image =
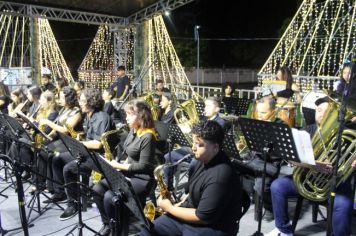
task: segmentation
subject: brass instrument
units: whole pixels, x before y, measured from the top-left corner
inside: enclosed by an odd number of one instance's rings
[[[193,126],[199,122],[199,117],[198,113],[196,109],[196,105],[195,100],[191,99],[182,103],[177,106],[175,111],[174,112],[174,117],[177,124],[185,135],[186,135],[187,140],[191,143],[192,143],[192,138],[186,134],[190,134],[190,132]]]
[[[77,138],[79,134],[79,139],[82,140],[83,140],[83,137],[81,135],[82,133],[75,131],[73,127],[67,124],[64,124],[64,125],[66,128],[68,132],[72,138],[77,139]]]
[[[155,179],[157,182],[157,186],[159,189],[160,195],[161,195],[163,199],[168,199],[173,203],[175,202],[174,201],[168,188],[165,182],[164,181],[163,175],[164,175],[163,169],[166,168],[171,168],[178,165],[190,157],[190,154],[188,154],[174,164],[170,163],[157,166],[154,170],[154,175]],[[151,221],[152,222],[155,218],[158,215],[162,215],[164,212],[161,208],[157,207],[155,207],[153,203],[150,201],[148,202],[147,202],[144,209],[144,213],[147,219]]]
[[[152,115],[154,120],[158,120],[159,116],[159,104],[155,104],[154,101],[154,94],[152,93],[148,93],[141,98],[146,101],[146,102],[149,106],[151,110]]]
[[[355,159],[356,143],[356,131],[345,129],[342,135],[342,154],[337,167],[334,165],[337,157],[337,131],[339,127],[338,116],[338,112],[340,108],[340,104],[332,100],[330,103],[326,114],[312,139],[312,143],[315,159],[319,162],[330,162],[333,166],[333,168],[337,168],[339,178],[336,185],[338,185],[347,179],[352,174],[353,170],[351,166],[352,161]],[[318,172],[313,169],[309,169],[302,167],[296,166],[293,173],[293,179],[298,192],[304,197],[313,201],[325,201],[329,196],[332,173],[322,173]],[[352,117],[353,113],[350,109],[347,109],[345,119],[348,120]]]
[[[105,159],[109,161],[113,160],[114,157],[112,152],[110,146],[109,142],[108,137],[113,134],[118,134],[123,132],[126,127],[127,126],[124,126],[119,129],[111,130],[104,133],[101,137],[101,142],[103,146],[104,150],[104,155]],[[91,176],[91,178],[94,184],[98,183],[101,179],[102,178],[102,174],[96,171],[92,171]]]

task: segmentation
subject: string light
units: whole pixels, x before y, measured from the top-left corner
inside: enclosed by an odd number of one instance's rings
[[[302,92],[306,92],[312,89],[315,83],[321,89],[331,89],[332,83],[340,73],[340,68],[346,59],[350,57],[351,52],[356,30],[354,20],[356,1],[352,0],[338,1],[324,0],[326,1],[308,0],[304,0],[295,16],[271,55],[262,68],[259,73],[259,85],[262,85],[264,80],[270,79],[275,77],[274,73],[277,68],[282,65],[286,65],[291,67],[294,73],[295,82],[300,85]]]

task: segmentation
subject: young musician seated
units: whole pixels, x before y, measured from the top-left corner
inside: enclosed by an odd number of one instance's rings
[[[85,85],[84,81],[78,80],[74,83],[73,87],[76,92],[78,100],[80,99],[81,92],[85,89]]]
[[[198,163],[188,181],[189,196],[180,203],[175,205],[164,196],[159,198],[158,204],[166,213],[155,220],[150,230],[145,230],[141,232],[140,236],[153,235],[236,235],[237,225],[236,221],[240,219],[241,215],[241,189],[239,179],[226,154],[221,150],[224,137],[224,132],[221,126],[215,121],[208,120],[200,123],[193,127],[192,131],[193,139],[192,150]]]
[[[204,115],[205,115],[204,119],[209,120],[216,121],[224,130],[225,126],[225,120],[223,119],[219,116],[220,106],[220,101],[218,97],[209,97],[205,100]],[[178,161],[188,154],[192,154],[192,150],[188,147],[182,147],[178,149],[171,152],[170,155],[168,152],[164,157],[167,163],[174,163]],[[173,175],[175,171],[175,168],[167,168],[164,170],[165,174],[165,180],[169,189],[172,190],[173,188]],[[191,158],[186,161],[191,162]]]
[[[82,116],[80,110],[77,106],[78,103],[76,91],[72,88],[67,86],[60,91],[58,100],[59,104],[62,108],[59,112],[58,117],[54,121],[52,120],[43,118],[38,120],[40,125],[45,125],[51,128],[52,130],[49,134],[50,137],[52,137],[52,141],[44,142],[48,150],[44,150],[39,153],[39,160],[42,167],[42,174],[46,175],[49,179],[53,179],[52,161],[53,155],[57,155],[61,152],[68,151],[62,142],[62,141],[58,139],[57,132],[71,135],[69,128],[73,129],[73,131],[78,132],[82,129]],[[47,181],[47,189],[52,192],[54,191],[52,181]]]
[[[233,97],[235,89],[232,83],[227,82],[223,84],[222,89],[223,94],[222,99],[223,106],[224,108],[224,112],[227,114],[234,114],[236,111],[237,107],[230,106],[233,104],[237,104],[237,98],[235,97]]]
[[[56,119],[58,115],[56,108],[55,97],[54,93],[48,90],[41,94],[39,101],[39,106],[37,107],[36,118],[28,117],[28,119],[35,123],[41,131],[48,134],[53,130],[49,126],[38,123],[40,119],[47,119],[52,121]],[[33,151],[29,147],[25,146],[20,146],[20,153],[17,153],[18,149],[17,145],[12,145],[10,149],[10,156],[19,160],[23,163],[29,166],[33,163],[34,155]],[[31,175],[25,171],[23,175],[23,179],[28,179]],[[34,138],[35,142],[37,142],[37,137],[41,137],[38,133]],[[44,143],[36,143],[38,145],[40,145]],[[43,138],[43,142],[47,140]],[[36,150],[39,151],[41,150]]]
[[[55,92],[56,88],[56,86],[52,83],[52,79],[50,75],[46,74],[42,75],[41,81],[42,85],[41,86],[42,92],[44,92],[48,90],[52,92]]]
[[[162,95],[161,99],[160,106],[162,110],[161,114],[159,118],[159,121],[166,123],[175,123],[174,116],[174,109],[175,105],[174,104],[174,100],[173,95],[169,92],[163,92]]]
[[[33,118],[36,118],[37,113],[39,104],[39,100],[42,92],[40,88],[36,86],[31,86],[27,91],[27,97],[30,103],[32,103],[33,104],[29,107],[28,112],[26,115]]]
[[[156,79],[156,89],[155,93],[159,96],[162,96],[163,92],[170,92],[170,90],[168,88],[164,87],[164,83],[162,79],[158,79],[157,81]]]
[[[276,228],[269,233],[264,235],[271,236],[293,236],[292,226],[289,221],[288,208],[288,198],[298,196],[298,193],[293,181],[292,175],[281,177],[272,182],[271,191],[275,221]],[[335,199],[333,211],[333,220],[332,224],[334,236],[345,236],[351,234],[351,224],[353,205],[351,181],[348,180],[338,186]],[[327,98],[320,98],[314,103],[317,105],[315,117],[316,124],[315,124],[310,127],[305,130],[311,134],[319,135],[316,132],[318,126],[325,117],[329,104]],[[317,171],[320,171],[330,173],[332,170],[332,166],[330,165],[317,162],[315,167]],[[356,161],[354,160],[351,166],[356,170]]]
[[[21,111],[24,113],[27,113],[28,105],[28,101],[26,100],[26,96],[21,88],[19,88],[12,91],[10,96],[11,96],[12,103],[8,105],[8,114],[13,117],[17,117],[16,112]]]
[[[82,112],[86,114],[86,117],[83,124],[84,132],[86,133],[86,137],[85,141],[81,141],[89,150],[101,153],[104,152],[101,141],[101,135],[106,132],[113,129],[114,125],[109,115],[102,111],[103,103],[102,97],[99,90],[91,89],[85,89],[81,94],[79,104]],[[58,156],[54,156],[52,162],[53,176],[55,181],[66,184],[78,181],[77,180],[77,170],[76,157],[74,157],[68,152],[63,152]],[[78,205],[75,200],[77,199],[76,184],[72,184],[67,187],[67,191],[65,193],[63,185],[56,185],[54,187],[55,192],[51,200],[53,202],[58,202],[68,198],[68,207],[60,217],[60,220],[66,220],[76,215],[78,209]],[[94,165],[92,161],[89,157],[84,157],[80,167],[81,169],[81,173],[89,175]]]
[[[114,107],[111,100],[114,98],[115,94],[115,92],[113,90],[109,89],[105,89],[102,94],[103,100],[104,100],[104,104],[103,111],[107,113],[111,117],[114,111]]]
[[[127,123],[130,128],[130,132],[126,139],[123,153],[128,157],[124,163],[120,163],[115,160],[111,160],[111,165],[130,179],[132,186],[140,201],[141,206],[145,206],[145,201],[153,186],[154,181],[153,172],[156,164],[154,156],[156,139],[156,133],[154,129],[154,123],[149,106],[143,101],[137,99],[129,101],[125,106],[126,118]],[[99,232],[99,234],[105,236],[110,234],[109,221],[115,216],[114,205],[112,200],[114,196],[113,192],[109,189],[107,181],[104,179],[94,186],[93,190],[99,194],[94,194],[94,200],[99,210],[103,224],[103,226]]]

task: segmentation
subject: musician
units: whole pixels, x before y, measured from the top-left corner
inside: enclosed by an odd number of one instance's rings
[[[52,79],[50,75],[46,74],[44,74],[43,76],[42,74],[41,81],[42,85],[41,86],[42,92],[49,90],[50,91],[54,92],[56,90],[56,86],[52,83]]]
[[[85,86],[85,85],[84,81],[78,80],[74,83],[73,87],[77,94],[78,101],[80,98],[81,92],[84,90]]]
[[[53,179],[52,159],[54,154],[67,151],[67,150],[61,140],[58,140],[57,135],[58,132],[67,134],[71,134],[70,133],[67,127],[72,127],[74,131],[78,132],[82,130],[82,116],[80,110],[77,106],[78,103],[76,91],[72,88],[66,85],[61,91],[59,95],[59,104],[62,108],[59,112],[58,116],[53,122],[49,119],[40,119],[39,122],[40,125],[45,125],[51,128],[53,130],[48,134],[54,140],[50,142],[45,142],[45,146],[51,151],[49,153],[45,151],[40,152],[39,158],[41,167],[40,170],[42,174],[47,176],[49,179]],[[51,193],[54,189],[52,181],[47,181],[47,188]],[[47,203],[52,201],[44,201]]]
[[[300,92],[298,87],[297,86],[293,81],[293,79],[291,71],[287,66],[283,66],[277,69],[276,78],[279,81],[286,81],[286,89],[283,90],[278,92],[275,94],[274,95],[279,98],[283,98],[287,99],[292,98],[295,93],[296,97],[296,100],[299,104],[301,101]]]
[[[29,116],[28,118],[38,126],[40,130],[47,134],[51,133],[51,128],[45,125],[39,125],[38,121],[41,119],[55,120],[58,115],[56,108],[54,93],[48,90],[41,94],[39,101],[39,109],[36,115],[36,120]],[[12,145],[10,148],[10,156],[19,160],[23,163],[29,166],[33,163],[33,151],[29,147],[25,146],[20,146],[20,150],[19,154],[17,145]],[[23,175],[24,180],[30,178],[30,173],[25,171]],[[29,141],[22,140],[28,143]]]
[[[10,94],[7,84],[6,86],[2,80],[0,83],[0,111],[3,113],[8,114],[8,107],[11,102]]]
[[[130,84],[130,81],[127,75],[126,76],[125,67],[123,66],[119,66],[118,69],[117,74],[118,78],[116,80],[110,87],[110,89],[114,91],[116,95],[115,98],[116,98],[121,101],[124,100],[124,99],[128,93]]]
[[[42,92],[40,88],[36,86],[31,86],[27,91],[27,97],[28,99],[32,104],[29,108],[27,115],[30,117],[36,118],[37,113],[39,105],[39,100]]]
[[[156,82],[156,89],[155,93],[159,96],[162,96],[163,92],[170,92],[170,90],[168,88],[164,87],[164,83],[162,79],[157,79]]]
[[[279,174],[280,166],[280,160],[275,159],[271,158],[271,160],[268,160],[267,166],[269,171],[266,176],[265,181],[264,193],[261,192],[262,186],[262,179],[261,174],[263,173],[258,173],[254,181],[254,190],[258,195],[258,197],[263,197],[264,203],[264,220],[269,221],[273,220],[272,205],[270,190],[270,186],[273,180],[277,178]],[[264,97],[257,101],[256,106],[256,110],[255,119],[260,120],[266,121],[270,121],[274,122],[276,118],[275,115],[275,108],[276,104],[275,100],[271,97]],[[260,154],[255,152],[250,152],[247,154],[250,158],[244,157],[242,158],[246,159],[250,159],[246,163],[250,166],[254,167],[258,166],[263,168],[264,161]]]
[[[224,129],[225,127],[225,120],[223,119],[219,116],[220,106],[220,101],[218,97],[208,97],[205,101],[204,113],[205,117],[202,119],[211,120],[216,122]],[[178,149],[171,152],[170,155],[168,152],[164,157],[167,163],[174,163],[178,161],[188,154],[192,154],[192,150],[188,147],[182,147]],[[165,174],[165,180],[167,184],[169,190],[173,190],[173,176],[175,169],[176,168],[167,168],[164,170]],[[190,162],[192,158],[186,160],[186,161]]]
[[[18,88],[11,92],[11,98],[12,102],[8,107],[8,111],[10,116],[15,117],[17,111],[22,111],[23,113],[27,113],[28,106],[27,108],[25,103],[26,101],[26,96],[21,88]]]
[[[279,178],[272,182],[271,191],[273,206],[273,210],[275,218],[275,224],[276,228],[270,232],[267,236],[275,236],[279,235],[284,236],[292,236],[293,234],[291,225],[289,221],[288,210],[288,198],[298,196],[298,193],[293,182],[292,176],[285,176]],[[338,236],[345,236],[351,234],[351,221],[353,205],[351,186],[350,180],[348,180],[338,186],[334,203],[333,218],[332,227],[333,225],[333,235]],[[329,105],[328,98],[321,98],[316,101],[317,107],[315,117],[316,123],[312,129],[305,129],[310,133],[315,132],[317,125],[320,125],[321,121],[324,119]],[[332,170],[332,166],[326,163],[322,163],[316,162],[316,166],[314,168],[319,171],[330,173]],[[356,169],[356,162],[354,161],[352,165]]]
[[[227,82],[223,84],[222,89],[223,92],[222,101],[224,109],[224,112],[227,114],[233,114],[235,113],[237,108],[233,107],[234,104],[237,104],[237,98],[235,97],[233,97],[235,90],[235,89],[232,83],[228,82]]]
[[[351,64],[347,63],[348,64],[344,64],[344,65],[341,72],[341,77],[336,83],[335,81],[336,88],[336,92],[340,94],[344,93],[345,96],[349,95],[347,94],[353,91],[349,90],[352,88],[349,86],[351,81],[351,76],[352,68]],[[348,87],[345,86],[349,85],[348,86]]]
[[[156,165],[154,157],[156,138],[156,133],[154,129],[154,123],[149,106],[142,100],[135,99],[128,102],[124,108],[126,115],[126,119],[127,123],[130,128],[130,132],[126,139],[124,146],[124,155],[128,156],[124,163],[120,163],[113,159],[110,163],[114,168],[121,172],[130,179],[133,188],[139,199],[141,206],[145,206],[145,201],[153,186],[154,180],[153,175],[153,171]],[[112,200],[114,196],[113,192],[109,189],[107,181],[104,179],[94,186],[94,191],[98,193],[94,195],[94,200],[99,210],[103,224],[103,226],[99,232],[100,235],[110,235],[109,221],[115,216],[113,201]]]
[[[208,120],[200,123],[192,128],[193,140],[192,149],[198,163],[188,182],[189,195],[181,204],[175,205],[167,199],[159,198],[158,204],[166,213],[155,220],[150,230],[145,229],[141,232],[140,236],[153,235],[236,235],[237,225],[236,221],[240,219],[241,215],[241,189],[239,179],[231,165],[230,160],[222,150],[222,141],[224,138],[224,132],[220,125],[214,121]]]
[[[103,103],[102,97],[99,90],[91,89],[85,89],[81,94],[79,104],[82,112],[86,114],[86,117],[83,124],[84,131],[86,134],[86,140],[81,142],[90,150],[101,153],[104,152],[101,140],[101,135],[106,132],[113,129],[114,125],[109,115],[102,111]],[[53,157],[52,166],[54,180],[60,183],[72,183],[77,181],[77,168],[76,157],[71,156],[70,152],[65,152]],[[55,193],[52,197],[52,202],[62,201],[68,197],[68,206],[60,217],[60,220],[65,220],[70,218],[77,214],[78,206],[75,200],[77,199],[76,184],[72,184],[67,187],[66,194],[62,185],[55,186]],[[84,157],[79,169],[83,175],[89,175],[94,167],[92,160],[88,157]]]
[[[68,83],[66,78],[62,77],[63,78],[58,78],[56,82],[56,99],[59,99],[60,95],[60,93],[64,87],[68,86]]]
[[[162,95],[160,105],[160,109],[161,107],[162,111],[160,115],[159,120],[165,123],[173,123],[175,122],[174,117],[174,108],[175,106],[174,99],[173,95],[169,92],[163,92]]]
[[[115,92],[113,90],[109,89],[104,89],[102,95],[104,101],[104,105],[103,110],[105,112],[109,115],[111,116],[112,115],[114,111],[114,107],[112,103],[112,99],[115,95]]]

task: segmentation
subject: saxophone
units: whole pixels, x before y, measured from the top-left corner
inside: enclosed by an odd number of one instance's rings
[[[163,173],[164,168],[171,168],[178,165],[187,159],[192,155],[188,154],[174,164],[172,163],[163,164],[158,166],[154,169],[154,175],[155,179],[157,182],[157,186],[159,189],[160,197],[161,195],[163,199],[168,199],[173,203],[175,202],[172,197],[170,192],[163,178],[164,172]],[[155,218],[157,215],[161,215],[165,213],[164,212],[160,207],[155,207],[153,203],[151,201],[147,202],[144,209],[144,213],[147,219],[152,222]]]

